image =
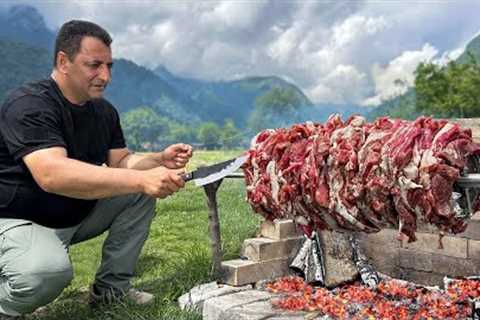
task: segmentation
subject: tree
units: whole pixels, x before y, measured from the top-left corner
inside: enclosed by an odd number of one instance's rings
[[[275,87],[255,100],[255,106],[247,125],[256,133],[269,127],[280,127],[289,125],[300,121],[300,114],[299,110],[303,104],[301,96],[291,88],[284,89]]]
[[[458,63],[454,61],[449,62],[445,67],[441,67],[432,63],[422,63],[417,67],[415,83],[416,91],[416,106],[417,110],[437,116],[449,118],[452,117],[474,117],[480,115],[480,67],[475,58],[471,54],[469,63]]]
[[[222,131],[221,138],[221,143],[223,148],[226,149],[232,149],[239,146],[241,139],[239,130],[237,129],[233,120],[231,119],[227,119],[224,124]]]
[[[172,126],[171,124],[170,135],[173,143],[179,142],[188,143],[193,143],[197,141],[197,134],[196,129],[190,126],[179,124],[173,124]]]
[[[141,151],[151,151],[154,145],[157,141],[159,137],[167,135],[169,131],[169,124],[168,120],[159,116],[149,107],[143,106],[144,107],[139,107],[123,114],[121,119],[123,131],[129,148]]]
[[[203,144],[209,150],[218,148],[220,146],[222,131],[216,123],[212,122],[205,122],[199,127],[198,134],[198,138],[199,142]]]

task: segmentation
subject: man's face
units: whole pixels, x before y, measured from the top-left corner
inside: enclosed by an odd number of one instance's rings
[[[100,40],[94,37],[83,37],[80,49],[73,61],[69,61],[68,66],[67,83],[77,100],[71,102],[82,103],[92,99],[102,97],[105,89],[111,79],[111,68],[113,64],[112,59],[111,49]]]

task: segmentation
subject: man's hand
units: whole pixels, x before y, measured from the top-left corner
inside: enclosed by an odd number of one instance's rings
[[[174,193],[184,186],[185,182],[182,177],[186,170],[180,169],[170,169],[163,167],[158,167],[148,170],[142,171],[143,177],[143,192],[146,194],[156,198],[164,198]]]
[[[192,156],[193,153],[191,145],[180,143],[171,145],[165,149],[162,153],[162,165],[168,168],[173,169],[177,169],[184,168]]]

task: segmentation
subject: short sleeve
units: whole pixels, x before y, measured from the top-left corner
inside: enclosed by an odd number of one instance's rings
[[[110,147],[110,149],[117,149],[124,148],[127,146],[126,145],[123,133],[121,126],[120,119],[119,115],[116,109],[112,106],[112,139]]]
[[[0,111],[0,131],[4,138],[5,143],[10,153],[16,161],[20,160],[26,155],[34,151],[51,147],[58,146],[66,147],[61,128],[61,117],[46,101],[39,97],[33,96],[23,96],[2,107]]]

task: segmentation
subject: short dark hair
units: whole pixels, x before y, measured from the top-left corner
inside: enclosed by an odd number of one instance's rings
[[[54,55],[54,67],[56,67],[56,61],[58,52],[61,51],[65,52],[70,60],[73,60],[80,49],[82,38],[88,36],[97,38],[100,40],[109,48],[112,41],[112,39],[108,32],[98,25],[88,21],[76,20],[72,20],[62,25],[56,37]]]

